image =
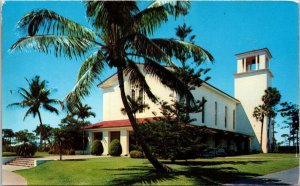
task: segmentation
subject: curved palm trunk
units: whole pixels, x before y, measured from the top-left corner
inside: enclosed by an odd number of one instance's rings
[[[131,125],[136,136],[138,142],[141,146],[145,155],[150,162],[155,168],[158,171],[164,173],[168,173],[172,171],[172,169],[166,166],[161,163],[152,155],[148,146],[145,141],[143,136],[142,136],[138,127],[135,118],[134,120],[134,115],[130,107],[125,94],[124,81],[123,75],[123,71],[121,67],[117,67],[118,78],[120,91],[121,93],[121,98],[128,117],[130,121]]]
[[[40,112],[38,110],[37,114],[38,112],[38,115],[40,123],[40,129],[41,127],[40,134],[40,150],[42,147],[42,121]]]

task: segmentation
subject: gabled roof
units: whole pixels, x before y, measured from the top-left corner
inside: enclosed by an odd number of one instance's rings
[[[117,73],[116,73],[112,75],[105,80],[98,84],[97,86],[100,88],[106,88],[111,86],[117,79]],[[228,98],[232,99],[237,102],[241,102],[239,100],[232,96],[219,89],[212,85],[206,82],[202,83],[206,85],[207,85],[207,86],[215,91],[216,91]]]
[[[131,126],[129,119],[126,119],[122,120],[116,120],[104,121],[97,123],[84,127],[86,129],[104,128],[108,128],[121,127],[127,127]],[[142,123],[150,121],[154,121],[154,119],[153,117],[150,117],[146,118],[137,118],[137,123]]]

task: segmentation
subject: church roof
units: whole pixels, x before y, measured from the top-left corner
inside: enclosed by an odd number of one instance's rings
[[[110,87],[116,80],[117,82],[117,73],[115,73],[113,74],[103,81],[97,85],[100,88],[105,88]],[[236,102],[240,102],[239,100],[232,96],[228,94],[214,86],[206,82],[205,82],[201,85],[203,85],[203,84],[217,92],[235,101]]]
[[[126,119],[122,120],[116,120],[104,121],[100,122],[84,127],[86,129],[103,128],[107,128],[122,127],[127,127],[131,126],[129,119]],[[153,121],[154,119],[153,117],[150,117],[146,118],[137,118],[137,123],[143,123],[149,121]]]

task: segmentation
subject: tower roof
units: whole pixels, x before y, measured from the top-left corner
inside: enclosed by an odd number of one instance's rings
[[[261,48],[263,49],[258,49],[245,52],[234,55],[237,57],[235,58],[240,58],[248,56],[251,56],[258,53],[264,53],[268,55],[269,59],[273,58],[272,57],[272,56],[268,48]]]

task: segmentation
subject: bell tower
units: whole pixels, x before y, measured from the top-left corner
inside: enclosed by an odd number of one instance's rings
[[[262,97],[266,89],[271,86],[273,76],[269,68],[270,58],[271,60],[272,56],[270,52],[267,48],[260,49],[251,51],[238,54],[235,55],[237,62],[237,72],[234,76],[234,94],[236,99],[240,100],[242,108],[243,108],[250,122],[254,132],[253,137],[251,144],[251,149],[260,149],[261,123],[254,118],[253,115],[254,108],[262,103]],[[271,143],[271,132],[268,128],[266,119],[265,119],[263,128],[262,143],[262,151],[266,153],[267,151],[267,145]]]

